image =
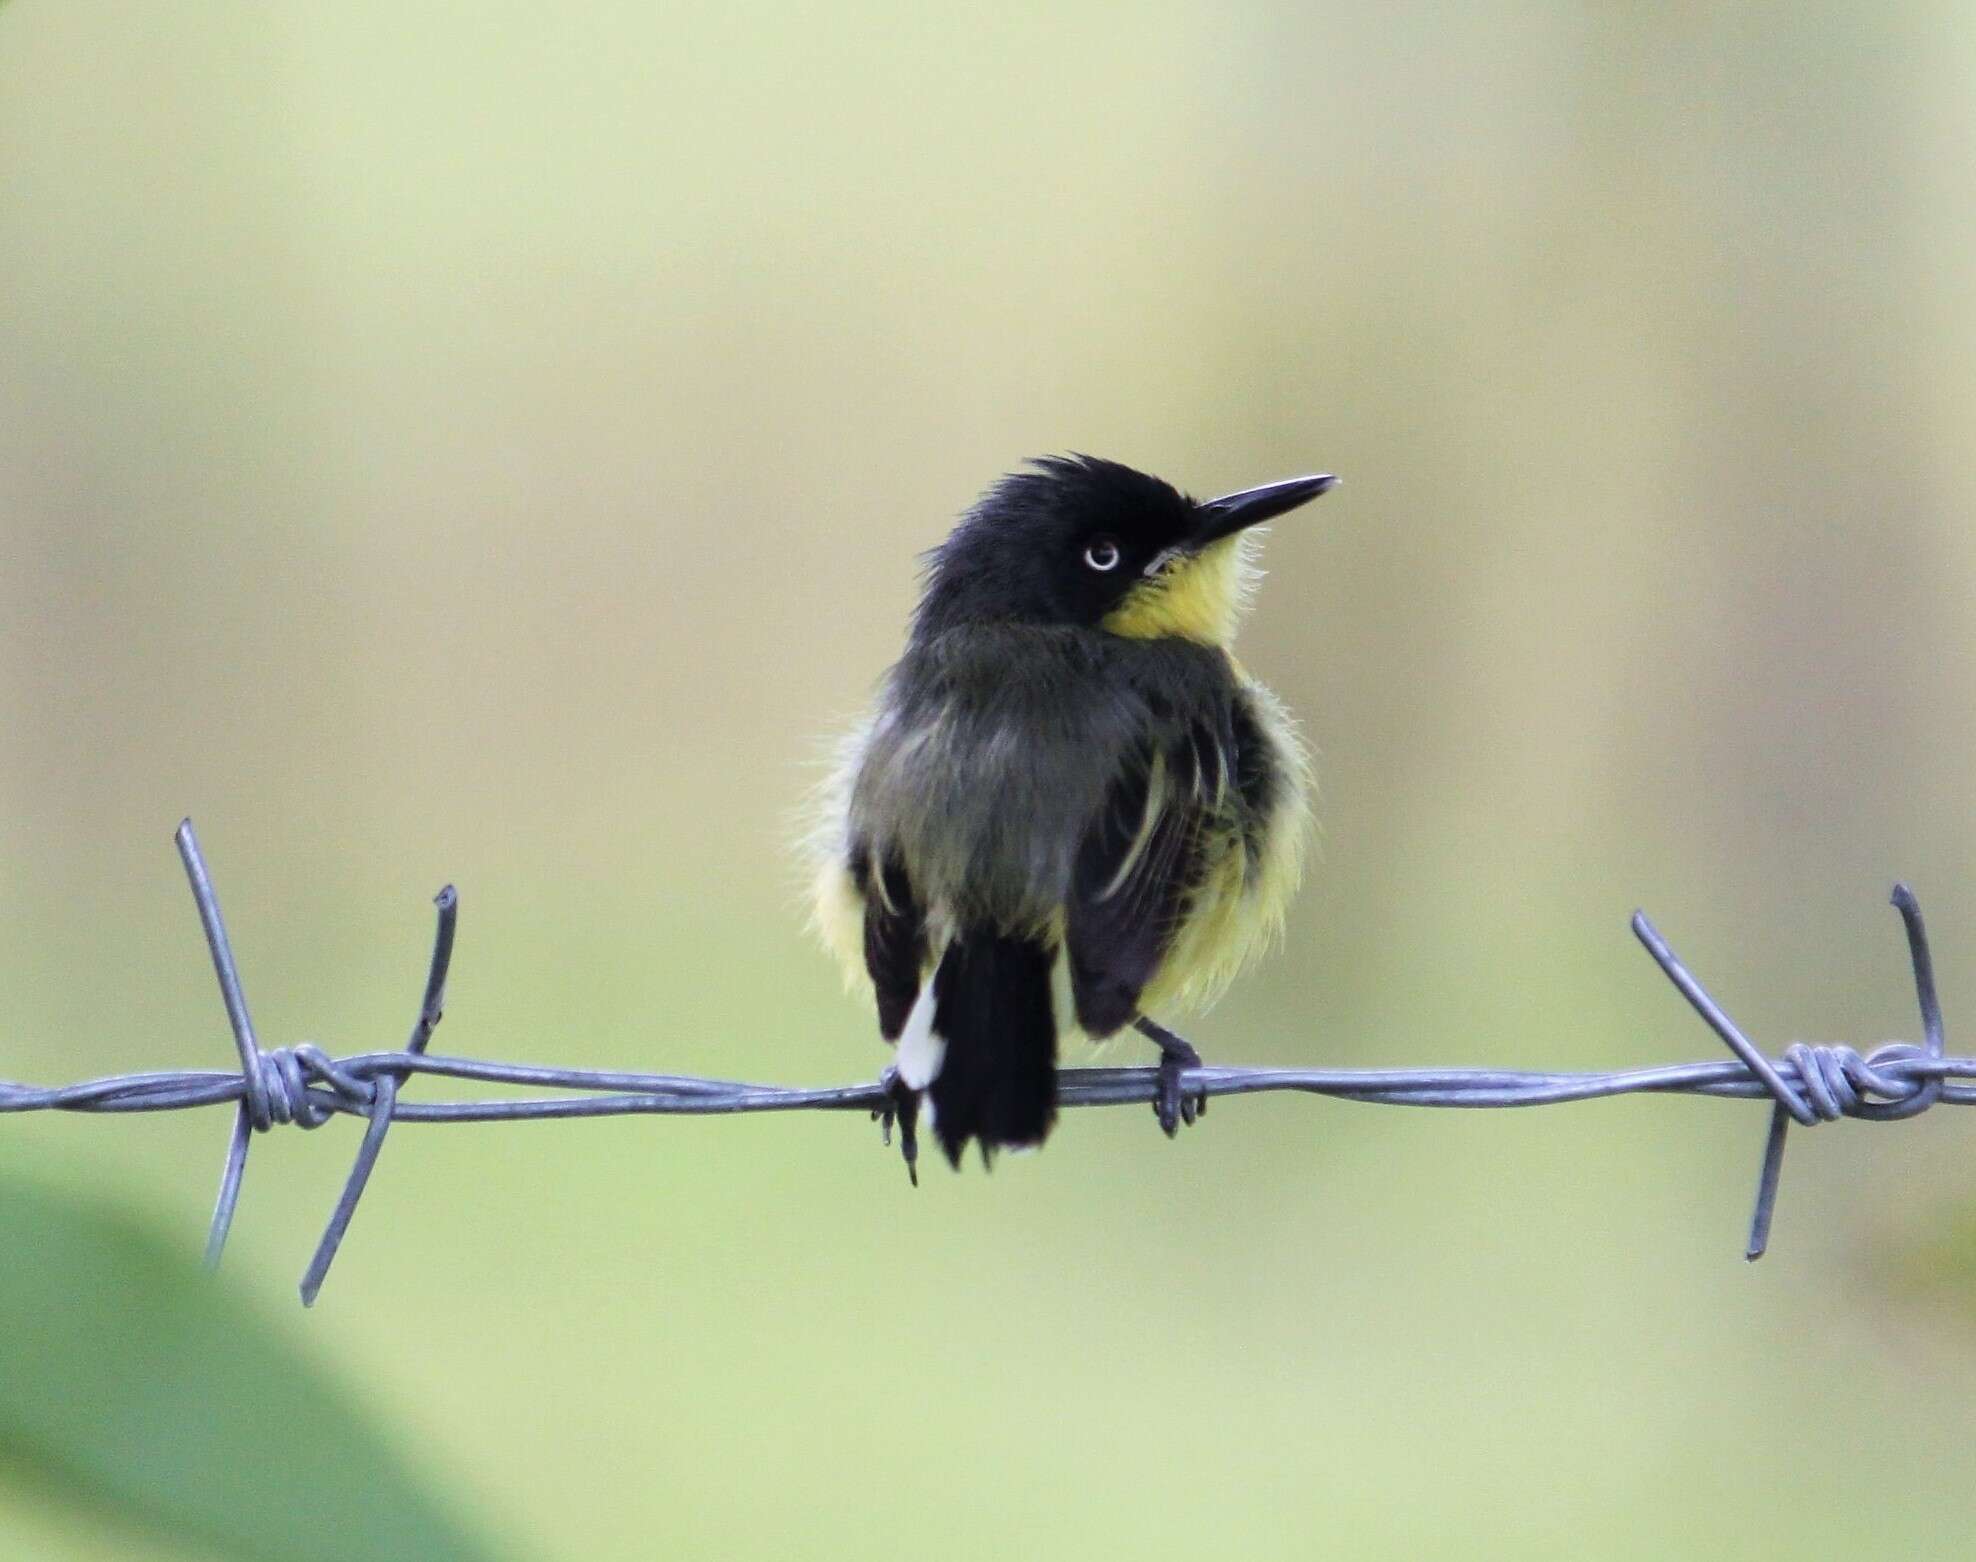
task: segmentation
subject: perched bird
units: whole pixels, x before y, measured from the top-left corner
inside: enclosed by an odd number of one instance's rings
[[[1054,1122],[1059,1037],[1072,1028],[1099,1039],[1134,1025],[1162,1050],[1156,1113],[1168,1134],[1197,1110],[1181,1093],[1182,1072],[1200,1057],[1152,1014],[1213,999],[1277,933],[1300,875],[1308,830],[1308,759],[1287,712],[1234,658],[1229,647],[1256,579],[1254,527],[1330,490],[1332,475],[1306,476],[1197,503],[1163,481],[1114,462],[1073,455],[1040,459],[993,485],[929,555],[905,653],[885,676],[871,717],[847,739],[814,832],[816,923],[857,984],[868,980],[907,1107],[924,1103],[935,1135],[955,1166],[970,1139],[983,1150],[1040,1144]]]

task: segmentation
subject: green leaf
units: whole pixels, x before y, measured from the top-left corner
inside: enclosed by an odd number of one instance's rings
[[[462,1527],[447,1504],[433,1497],[402,1450],[297,1339],[299,1326],[278,1327],[232,1289],[116,1209],[3,1176],[0,1187],[0,1450],[47,1492],[122,1524],[242,1562],[335,1562],[411,1558],[424,1562],[487,1562],[498,1554]]]

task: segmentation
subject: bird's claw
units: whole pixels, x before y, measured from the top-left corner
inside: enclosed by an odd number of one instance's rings
[[[1177,1048],[1163,1051],[1157,1070],[1157,1089],[1154,1104],[1155,1115],[1164,1133],[1170,1138],[1175,1138],[1181,1125],[1192,1126],[1208,1109],[1205,1091],[1189,1094],[1183,1093],[1182,1078],[1186,1070],[1200,1066],[1201,1058],[1190,1045],[1184,1051]]]
[[[887,1065],[878,1082],[888,1097],[886,1104],[872,1110],[872,1118],[880,1123],[882,1143],[891,1146],[894,1121],[898,1126],[900,1151],[912,1185],[917,1188],[918,1139],[916,1131],[919,1102],[918,1095],[900,1081],[896,1067]]]

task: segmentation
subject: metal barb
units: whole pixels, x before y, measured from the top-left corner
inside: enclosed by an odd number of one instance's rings
[[[1783,1158],[1791,1117],[1781,1105],[1773,1105],[1770,1113],[1749,1237],[1745,1251],[1746,1261],[1754,1263],[1766,1253],[1781,1175]]]
[[[1818,1121],[1816,1113],[1745,1036],[1673,952],[1643,911],[1636,910],[1631,923],[1634,933],[1682,995],[1775,1098],[1760,1167],[1756,1198],[1745,1255],[1753,1263],[1765,1252],[1779,1185],[1788,1129],[1792,1118],[1810,1127]]]
[[[445,990],[456,933],[458,909],[458,891],[449,883],[433,898],[437,916],[434,948],[430,960],[427,980],[416,1021],[406,1051],[416,1054],[424,1052],[433,1032],[443,1017]]]
[[[1766,1252],[1775,1209],[1789,1128],[1793,1120],[1809,1126],[1846,1117],[1885,1122],[1913,1117],[1943,1099],[1961,1100],[1948,1085],[1951,1061],[1944,1057],[1944,1034],[1926,931],[1916,898],[1906,884],[1896,884],[1890,900],[1904,919],[1924,1029],[1924,1045],[1888,1044],[1864,1058],[1851,1047],[1792,1043],[1783,1054],[1797,1088],[1740,1031],[1680,961],[1643,912],[1634,913],[1633,930],[1663,970],[1701,1016],[1732,1049],[1772,1099],[1745,1257],[1753,1263]]]
[[[203,1261],[210,1270],[219,1266],[238,1200],[253,1129],[264,1130],[273,1123],[268,1090],[261,1068],[260,1052],[224,922],[191,819],[181,820],[175,839],[200,916],[240,1060],[244,1091],[237,1109]]]
[[[345,1185],[299,1286],[303,1306],[313,1306],[373,1170],[392,1120],[399,1086],[405,1075],[383,1074],[373,1081],[368,1124]],[[426,984],[417,1017],[405,1049],[408,1056],[422,1056],[442,1015],[445,990],[456,932],[458,901],[457,890],[450,883],[436,895],[437,924]]]
[[[1932,956],[1923,917],[1914,893],[1905,882],[1896,882],[1889,900],[1901,916],[1908,943],[1918,1002],[1924,1030],[1923,1053],[1929,1059],[1939,1062],[1944,1054],[1945,1041],[1944,1026],[1935,983]],[[1937,1076],[1899,1105],[1904,1108],[1899,1115],[1915,1115],[1933,1105],[1941,1098],[1943,1081]]]
[[[204,1266],[208,1272],[216,1271],[220,1264],[238,1199],[252,1132],[248,1109],[244,1099],[236,1109],[221,1181],[203,1258]]]
[[[1818,1121],[1812,1110],[1763,1055],[1745,1036],[1674,953],[1644,912],[1636,910],[1631,921],[1632,930],[1673,984],[1711,1028],[1743,1062],[1779,1104],[1798,1121],[1808,1126]]]
[[[403,1049],[335,1057],[308,1043],[263,1052],[256,1039],[218,902],[189,820],[177,836],[239,1054],[238,1071],[190,1070],[125,1074],[48,1088],[0,1080],[0,1114],[47,1110],[124,1115],[230,1105],[235,1111],[207,1252],[208,1264],[217,1263],[229,1231],[253,1134],[283,1122],[310,1129],[340,1115],[366,1118],[363,1141],[300,1287],[305,1305],[317,1296],[394,1122],[451,1123],[508,1122],[634,1115],[702,1115],[789,1111],[865,1112],[898,1131],[900,1154],[917,1183],[917,1094],[900,1086],[891,1070],[874,1081],[831,1087],[790,1087],[687,1076],[545,1066],[430,1055],[427,1046],[441,1017],[457,923],[457,895],[450,886],[436,897],[437,925],[423,995]],[[1681,1094],[1770,1103],[1769,1122],[1747,1253],[1753,1260],[1767,1245],[1789,1126],[1840,1119],[1899,1121],[1935,1104],[1976,1105],[1976,1058],[1947,1056],[1930,951],[1918,904],[1903,885],[1892,896],[1906,929],[1925,1039],[1884,1045],[1863,1057],[1850,1046],[1792,1043],[1775,1064],[1754,1046],[1684,966],[1643,913],[1633,917],[1633,930],[1665,974],[1734,1054],[1733,1058],[1597,1073],[1462,1068],[1282,1069],[1189,1065],[1182,1076],[1188,1098],[1294,1091],[1369,1104],[1443,1108],[1529,1107],[1634,1094]],[[1058,1104],[1063,1108],[1154,1104],[1162,1091],[1159,1067],[1064,1069],[1058,1078]],[[401,1089],[414,1075],[505,1085],[524,1092],[508,1098],[400,1102]]]

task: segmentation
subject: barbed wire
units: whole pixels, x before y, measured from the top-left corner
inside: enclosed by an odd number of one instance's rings
[[[239,1058],[238,1071],[186,1070],[123,1074],[52,1088],[0,1080],[0,1112],[149,1113],[233,1104],[236,1110],[206,1249],[207,1267],[217,1267],[231,1226],[253,1137],[283,1123],[311,1130],[342,1114],[367,1119],[355,1160],[300,1285],[303,1304],[314,1304],[394,1122],[472,1123],[641,1115],[695,1115],[814,1110],[870,1113],[890,1144],[895,1124],[908,1172],[917,1183],[916,1097],[887,1072],[864,1083],[807,1089],[710,1078],[517,1064],[431,1054],[427,1049],[442,1014],[457,925],[458,895],[450,884],[435,897],[437,923],[426,983],[404,1047],[334,1058],[312,1043],[263,1050],[256,1034],[213,885],[190,819],[175,835],[203,927]],[[1794,1043],[1772,1060],[1752,1043],[1686,968],[1643,912],[1634,913],[1631,928],[1663,972],[1733,1054],[1732,1058],[1593,1073],[1469,1068],[1307,1069],[1195,1066],[1181,1072],[1181,1091],[1191,1099],[1288,1091],[1383,1105],[1472,1108],[1528,1107],[1633,1094],[1682,1094],[1772,1102],[1746,1256],[1753,1261],[1767,1248],[1788,1127],[1840,1120],[1904,1121],[1939,1103],[1976,1106],[1976,1059],[1947,1056],[1928,940],[1919,906],[1906,884],[1891,893],[1905,930],[1923,1027],[1922,1043],[1891,1042],[1863,1055],[1850,1046]],[[1067,1069],[1059,1074],[1059,1106],[1086,1107],[1158,1103],[1161,1071],[1151,1067]],[[437,1102],[400,1100],[400,1089],[419,1075],[575,1094]]]

